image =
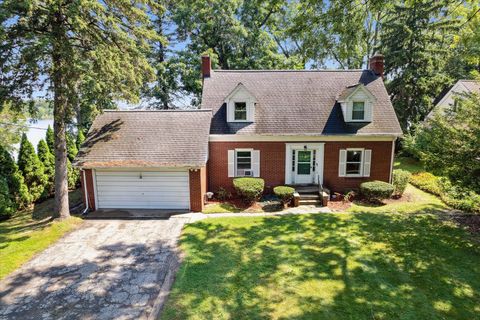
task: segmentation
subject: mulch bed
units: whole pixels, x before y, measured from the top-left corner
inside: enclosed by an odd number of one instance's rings
[[[328,208],[335,212],[339,212],[347,210],[351,205],[353,203],[346,201],[347,202],[341,201],[329,201],[327,205]]]
[[[456,214],[451,216],[452,220],[459,224],[460,225],[467,228],[469,232],[473,233],[474,234],[480,234],[480,215],[476,215]]]

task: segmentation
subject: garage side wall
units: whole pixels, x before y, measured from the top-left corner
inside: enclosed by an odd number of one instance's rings
[[[203,211],[204,207],[204,196],[207,191],[207,184],[206,167],[203,167],[199,169],[191,169],[189,172],[190,197],[190,207],[191,211],[195,212],[199,212]]]
[[[81,172],[81,184],[82,196],[84,204],[87,205],[86,199],[85,196],[85,183],[88,195],[88,206],[91,211],[92,211],[96,210],[95,205],[94,185],[93,180],[93,173],[92,169],[84,169],[85,175],[85,181],[83,172]]]

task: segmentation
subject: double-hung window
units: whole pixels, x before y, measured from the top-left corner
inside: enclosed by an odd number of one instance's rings
[[[355,101],[353,102],[352,111],[352,120],[364,120],[365,118],[365,102],[361,101]]]
[[[362,175],[363,151],[364,150],[347,150],[346,159],[346,175],[349,176],[358,176]]]
[[[246,102],[235,102],[234,105],[234,120],[237,121],[246,121],[247,119],[247,107]]]
[[[252,152],[250,151],[242,151],[238,150],[235,154],[235,156],[236,176],[248,176],[253,175],[252,172]]]

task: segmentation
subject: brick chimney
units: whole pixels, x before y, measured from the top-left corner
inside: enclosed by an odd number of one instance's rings
[[[206,78],[210,77],[211,71],[211,61],[210,56],[206,55],[202,56],[202,67],[201,65],[202,73],[202,78]]]
[[[376,75],[381,76],[383,79],[384,73],[384,57],[383,55],[379,53],[375,53],[369,60],[369,69],[373,71]]]

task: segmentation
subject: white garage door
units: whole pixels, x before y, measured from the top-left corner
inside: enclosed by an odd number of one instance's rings
[[[182,171],[108,171],[96,170],[96,191],[98,208],[164,209],[189,209],[190,204],[189,189],[189,177],[188,170]]]

